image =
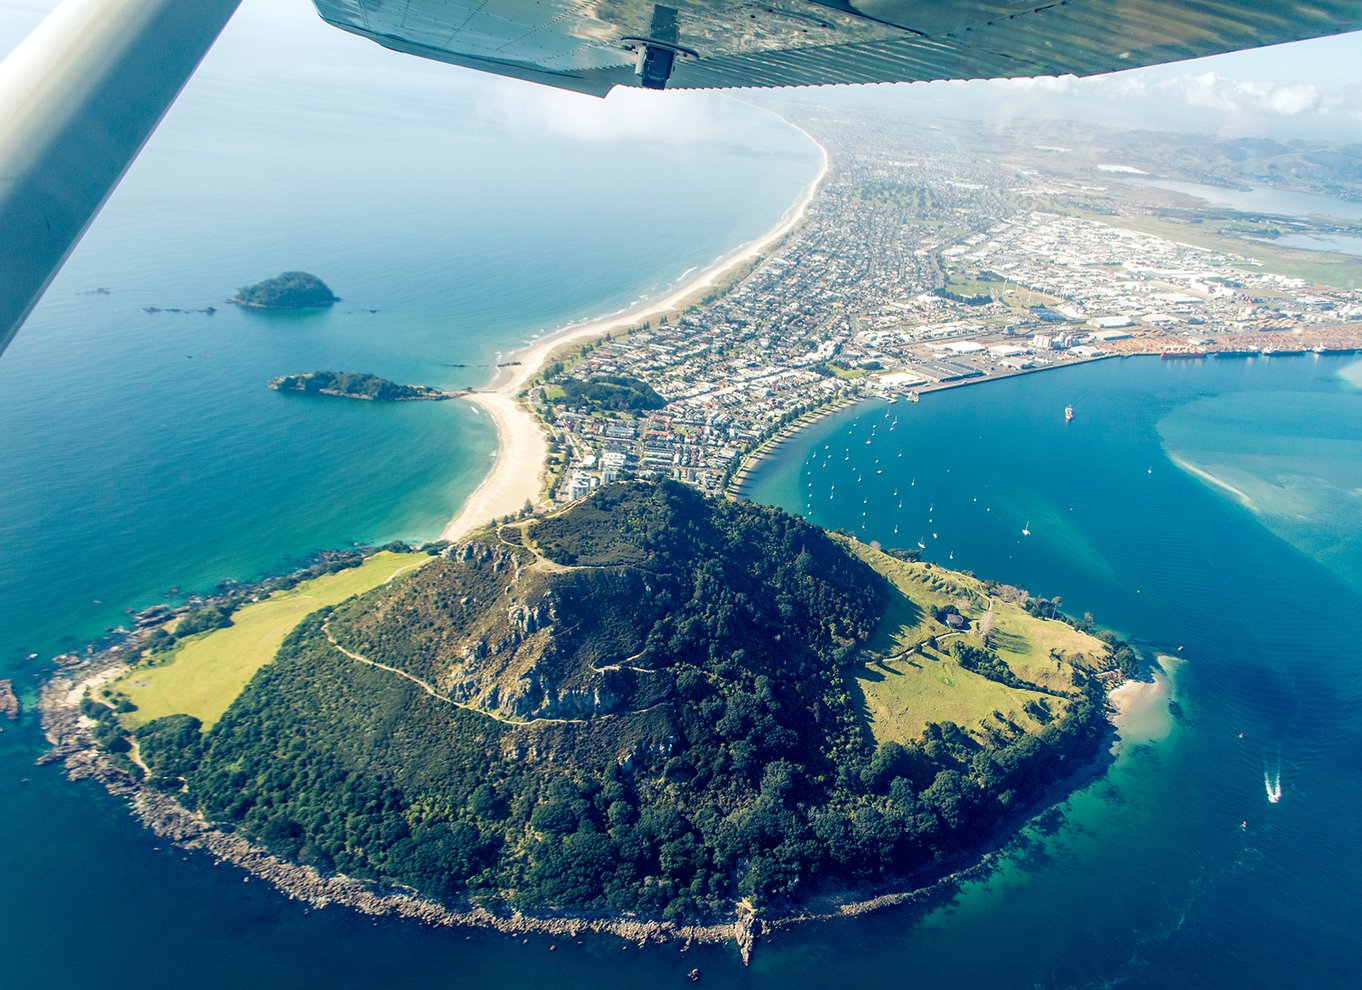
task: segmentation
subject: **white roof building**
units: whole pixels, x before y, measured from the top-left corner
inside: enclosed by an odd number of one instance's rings
[[[950,341],[932,345],[933,347],[956,354],[968,354],[981,352],[985,350],[984,346],[976,341],[968,340],[960,340],[958,341]]]

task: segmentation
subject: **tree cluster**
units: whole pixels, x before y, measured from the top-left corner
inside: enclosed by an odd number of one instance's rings
[[[562,405],[586,409],[590,411],[633,412],[661,409],[666,405],[666,400],[644,381],[630,376],[620,375],[616,376],[601,376],[586,380],[567,378],[558,383],[564,394],[555,401]]]
[[[340,300],[322,280],[310,273],[298,271],[289,271],[251,286],[242,287],[232,301],[241,305],[273,309],[303,309],[329,306]]]

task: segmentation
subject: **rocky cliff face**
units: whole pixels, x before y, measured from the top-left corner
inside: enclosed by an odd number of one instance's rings
[[[380,599],[340,607],[328,624],[342,646],[411,675],[454,701],[516,721],[576,720],[640,710],[658,702],[672,687],[669,677],[644,657],[648,636],[665,606],[658,596],[659,579],[632,565],[577,567],[559,565],[528,548],[483,538],[449,549],[442,560],[423,570],[419,580],[394,588]]]

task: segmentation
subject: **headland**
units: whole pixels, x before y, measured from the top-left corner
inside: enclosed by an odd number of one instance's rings
[[[1098,770],[1108,730],[1104,692],[1134,661],[1125,645],[1054,619],[1053,603],[825,533],[784,514],[667,483],[610,486],[555,516],[482,531],[463,544],[354,555],[189,608],[148,610],[133,634],[71,663],[44,691],[44,725],[71,777],[98,778],[159,833],[260,874],[292,897],[444,924],[480,924],[511,932],[609,932],[633,940],[737,941],[746,958],[761,929],[901,903],[909,891],[963,875],[1056,791]],[[699,576],[719,562],[740,595],[730,603]],[[698,636],[702,654],[636,650],[680,636]],[[353,845],[352,835],[409,828],[411,842]],[[782,852],[761,851],[770,828],[804,836]],[[279,774],[280,736],[310,738]],[[702,808],[753,821],[734,833]],[[746,667],[716,661],[742,642]],[[772,628],[760,641],[733,634],[733,629]],[[621,594],[620,582],[652,587],[651,595]],[[347,787],[322,784],[339,771],[352,775]],[[848,819],[870,831],[843,834]],[[420,807],[447,809],[428,822]],[[360,763],[341,770],[356,745]]]

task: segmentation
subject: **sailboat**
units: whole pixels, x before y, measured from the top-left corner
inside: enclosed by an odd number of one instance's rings
[[[1070,405],[1065,407],[1065,422],[1072,422],[1074,416],[1073,407]]]

